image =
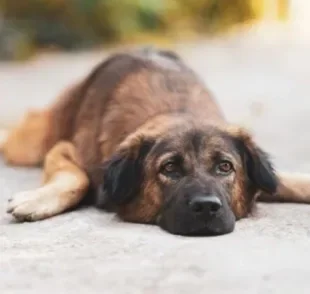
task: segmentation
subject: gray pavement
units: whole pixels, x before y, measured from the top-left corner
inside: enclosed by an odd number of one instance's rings
[[[212,238],[191,238],[172,236],[153,226],[122,223],[115,216],[92,209],[79,210],[36,223],[15,224],[9,216],[5,214],[6,201],[12,193],[36,187],[40,181],[40,169],[8,168],[0,160],[0,293],[161,293],[217,293],[241,294],[272,293],[290,294],[295,293],[310,293],[310,206],[294,204],[260,204],[253,217],[239,222],[234,233],[225,236]],[[310,101],[309,97],[310,89],[310,43],[290,31],[276,28],[249,32],[225,38],[178,46],[177,50],[201,75],[215,95],[230,120],[244,125],[251,129],[257,141],[271,153],[279,169],[310,172]],[[68,83],[84,75],[104,55],[96,52],[84,54],[45,56],[24,64],[0,64],[0,124],[7,125],[14,123],[28,107],[43,107]]]

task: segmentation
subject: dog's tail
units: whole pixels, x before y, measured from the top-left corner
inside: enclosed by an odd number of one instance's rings
[[[264,192],[259,192],[258,197],[258,201],[273,202],[283,202],[306,203],[310,203],[310,174],[298,173],[291,173],[277,172],[277,176],[279,180],[278,187],[276,193],[272,195]]]

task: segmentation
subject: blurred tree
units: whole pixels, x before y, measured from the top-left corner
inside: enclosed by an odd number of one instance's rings
[[[192,34],[216,33],[230,28],[236,24],[240,24],[259,17],[264,9],[264,0],[122,0],[15,0],[0,0],[0,58],[6,58],[10,55],[15,56],[26,56],[36,48],[43,48],[56,47],[67,50],[87,48],[102,44],[134,39],[138,35],[157,35],[173,38],[185,38]],[[279,11],[285,11],[286,0],[274,0],[282,3]],[[8,54],[8,51],[17,51],[25,53]]]

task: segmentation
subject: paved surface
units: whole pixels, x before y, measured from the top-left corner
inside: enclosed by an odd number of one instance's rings
[[[86,209],[62,215],[46,221],[35,223],[15,224],[9,216],[5,214],[6,201],[12,193],[38,186],[40,179],[40,169],[7,168],[0,160],[0,293],[138,293],[217,293],[241,294],[272,293],[310,293],[310,206],[289,204],[259,205],[254,217],[239,222],[233,234],[212,238],[188,238],[169,235],[156,227],[123,223],[110,214],[105,214],[93,209]],[[215,94],[231,121],[244,124],[252,129],[257,141],[273,155],[277,168],[310,172],[310,135],[308,130],[310,123],[310,85],[309,80],[310,72],[309,43],[288,31],[269,30],[264,36],[258,31],[235,37],[178,47],[179,51],[194,68],[201,74]],[[83,75],[102,55],[94,53],[69,56],[44,57],[23,65],[0,64],[0,121],[3,125],[12,123],[30,106],[42,106],[48,103],[57,92],[69,82]]]

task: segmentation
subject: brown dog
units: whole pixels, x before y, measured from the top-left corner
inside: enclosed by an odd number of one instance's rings
[[[93,200],[98,206],[115,211],[123,220],[132,222],[155,223],[171,233],[186,235],[213,235],[233,232],[236,220],[248,216],[258,195],[266,200],[310,202],[310,179],[302,177],[275,173],[267,154],[255,144],[247,132],[226,122],[218,106],[197,76],[173,52],[153,49],[144,49],[127,53],[118,53],[98,65],[87,78],[69,89],[49,108],[44,111],[29,113],[23,122],[10,132],[1,148],[4,157],[9,164],[30,166],[44,163],[44,183],[41,188],[17,194],[9,202],[8,212],[21,221],[34,221],[48,218],[73,208],[84,200]]]

